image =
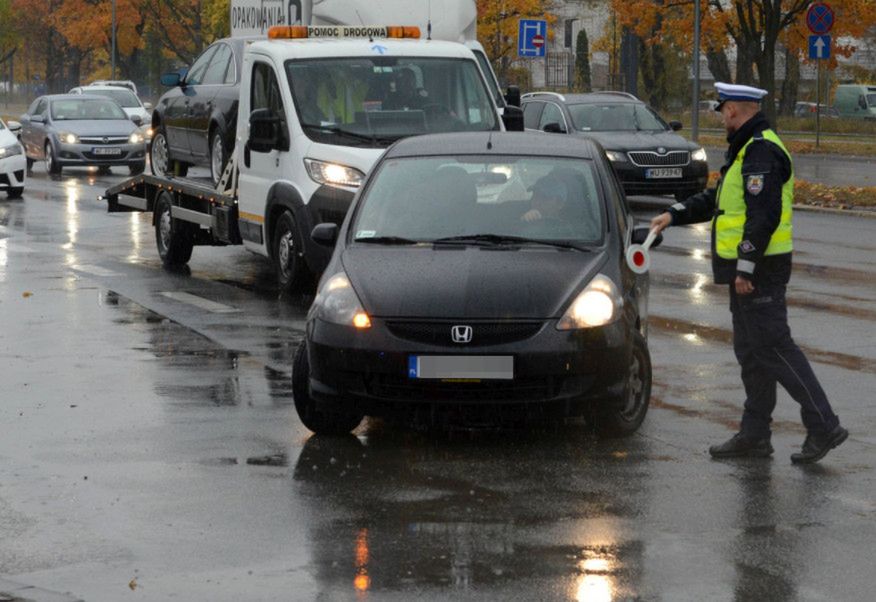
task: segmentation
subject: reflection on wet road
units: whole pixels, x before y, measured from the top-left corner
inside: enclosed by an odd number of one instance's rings
[[[0,201],[0,359],[6,369],[0,421],[0,576],[89,601],[114,601],[135,595],[147,600],[731,600],[868,600],[876,581],[869,553],[876,536],[876,419],[872,410],[876,362],[871,221],[836,216],[797,214],[798,262],[789,292],[792,329],[853,436],[822,464],[800,469],[787,460],[804,437],[795,403],[781,392],[773,427],[776,456],[766,461],[716,462],[707,459],[706,447],[737,429],[743,393],[731,347],[727,291],[711,283],[707,227],[672,229],[652,257],[650,346],[655,369],[652,408],[639,434],[627,440],[599,440],[582,424],[514,430],[424,431],[381,421],[366,421],[353,437],[311,437],[296,418],[288,375],[311,296],[278,297],[270,265],[238,248],[197,248],[188,270],[161,270],[149,214],[107,214],[94,197],[119,177],[72,171],[52,182],[37,168],[22,201]]]

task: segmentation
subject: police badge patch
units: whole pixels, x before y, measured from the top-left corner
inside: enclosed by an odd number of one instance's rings
[[[753,195],[757,195],[763,190],[764,182],[764,178],[763,174],[755,174],[753,175],[748,175],[746,181],[746,189],[749,193]]]

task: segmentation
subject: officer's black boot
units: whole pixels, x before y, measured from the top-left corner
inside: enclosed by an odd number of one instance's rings
[[[807,435],[802,447],[801,452],[792,454],[791,459],[793,464],[803,464],[816,462],[823,458],[830,450],[838,446],[846,440],[849,434],[846,429],[838,425],[831,432],[821,435]]]
[[[770,442],[770,437],[754,437],[740,432],[722,444],[711,446],[709,450],[710,455],[715,458],[758,457],[768,457],[773,454],[773,448]]]

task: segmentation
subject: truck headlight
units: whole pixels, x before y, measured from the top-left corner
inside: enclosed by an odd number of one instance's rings
[[[79,140],[78,136],[72,133],[63,132],[58,134],[58,137],[61,142],[67,144],[78,144]]]
[[[626,161],[625,153],[616,151],[606,151],[606,155],[611,162],[619,162]]]
[[[359,330],[370,328],[371,324],[370,318],[363,308],[348,278],[345,273],[341,272],[328,279],[318,292],[309,312],[308,319],[315,317],[331,323],[347,326],[352,326]]]
[[[556,329],[561,330],[570,330],[596,327],[608,324],[618,319],[623,302],[616,286],[611,279],[599,273],[578,295],[557,324]]]
[[[691,154],[691,159],[694,161],[703,162],[707,161],[707,154],[704,148],[700,147]]]
[[[23,153],[22,147],[18,144],[14,144],[4,147],[0,147],[0,158],[6,158],[11,156],[18,155]]]
[[[307,158],[304,160],[306,168],[310,177],[317,183],[332,186],[339,186],[356,187],[360,186],[365,176],[362,172],[354,168],[338,164]]]

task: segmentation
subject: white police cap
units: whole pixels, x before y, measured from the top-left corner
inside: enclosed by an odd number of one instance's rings
[[[717,81],[714,85],[718,93],[718,104],[715,108],[716,111],[720,111],[721,107],[725,101],[758,102],[769,93],[765,90],[745,85],[731,84]]]

